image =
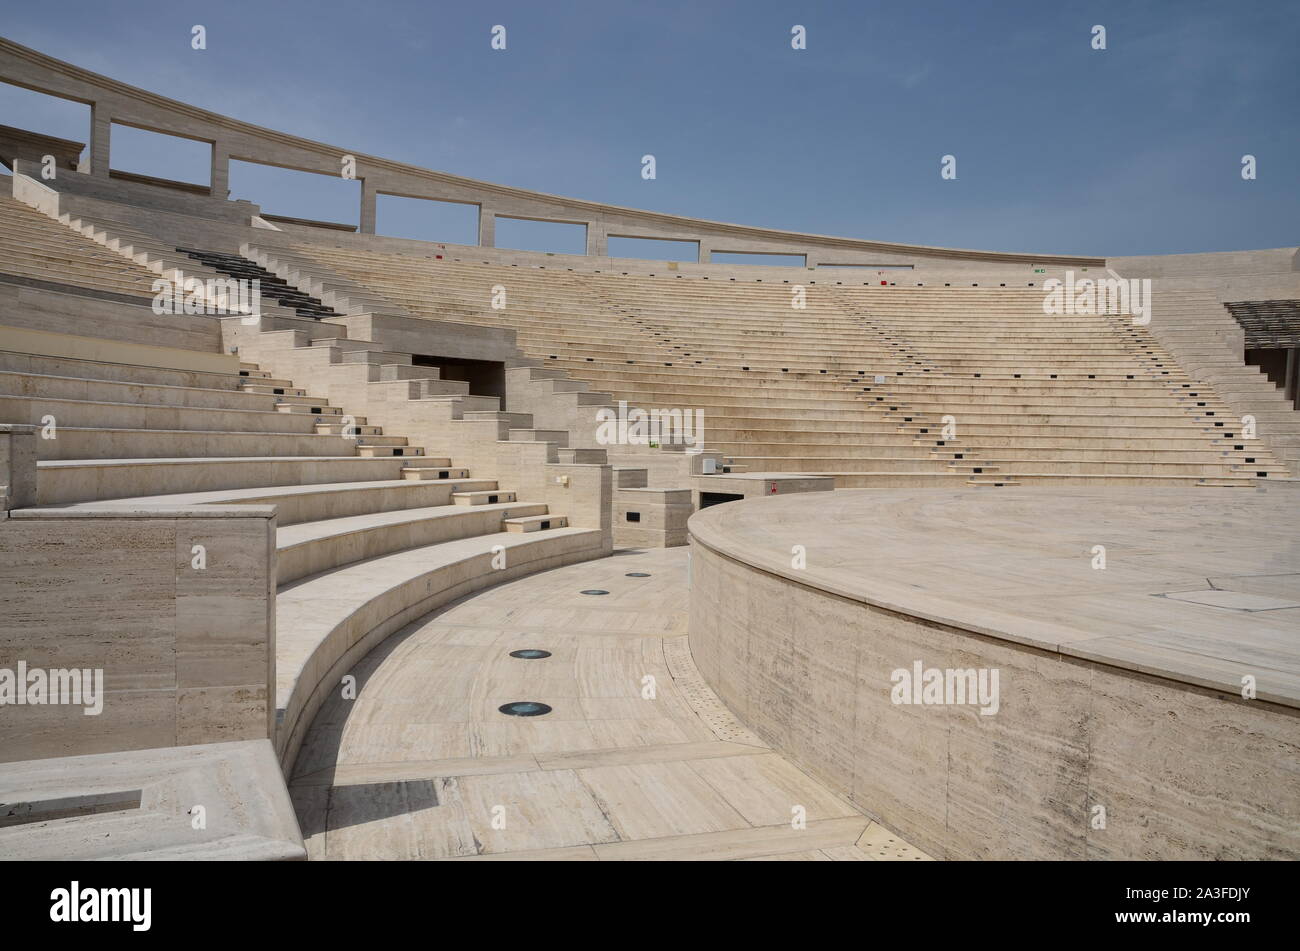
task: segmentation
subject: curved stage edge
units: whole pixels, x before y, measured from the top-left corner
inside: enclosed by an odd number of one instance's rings
[[[742,723],[781,753],[934,857],[954,859],[1275,859],[1300,857],[1299,564],[1293,529],[1297,486],[1223,497],[1202,490],[1022,491],[851,490],[734,502],[693,515],[689,642],[700,673]],[[923,670],[972,670],[997,671],[997,704],[924,702],[963,699],[909,691],[898,671],[913,672],[919,662]],[[1257,678],[1257,698],[1241,699],[1240,674]],[[1093,544],[1107,546],[1110,564],[1095,570]]]

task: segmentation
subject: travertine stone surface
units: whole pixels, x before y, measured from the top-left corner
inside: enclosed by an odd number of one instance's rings
[[[1251,612],[1161,598],[1163,591],[1215,585],[1277,595],[1294,590],[1296,568],[1286,513],[1295,494],[1273,486],[1267,493],[1238,495],[1224,510],[1198,510],[1184,492],[1023,494],[992,502],[975,493],[845,492],[718,506],[692,517],[691,643],[702,674],[732,711],[762,739],[927,852],[945,858],[1293,858],[1300,854],[1300,723],[1293,690],[1298,655],[1293,607]],[[986,716],[976,704],[895,704],[892,674],[919,661],[926,668],[998,671],[998,710]],[[1110,546],[1107,569],[1090,568],[1089,535]],[[1239,677],[1255,676],[1260,699],[1242,700]],[[806,569],[791,566],[791,547],[806,544]]]
[[[295,815],[268,739],[64,757],[0,764],[0,815],[28,820],[0,826],[0,860],[256,860],[302,860],[306,855]],[[36,818],[63,799],[69,800],[47,820]],[[117,808],[97,808],[89,804],[104,800],[117,804]],[[203,808],[201,825],[195,807]]]
[[[0,513],[13,509],[34,505],[37,497],[37,459],[35,427],[21,424],[0,424]]]
[[[0,522],[0,578],[5,594],[0,620],[0,668],[15,670],[21,660],[31,668],[102,669],[105,695],[101,714],[88,716],[76,705],[29,705],[6,707],[0,719],[0,761],[6,761],[269,737],[273,713],[275,541],[274,510],[266,506],[135,509],[19,510]],[[194,569],[195,545],[203,545],[206,568]]]
[[[686,551],[659,549],[545,571],[474,596],[412,623],[351,667],[360,688],[354,701],[333,693],[317,715],[297,761],[290,787],[312,858],[454,858],[564,860],[743,859],[832,850],[838,860],[923,859],[847,802],[743,731],[699,680],[683,637]],[[506,717],[496,708],[521,698],[546,702],[554,711],[537,718]],[[527,647],[547,649],[552,656],[541,660],[512,659],[508,652]],[[794,828],[795,806],[801,807],[807,827]],[[608,590],[608,596],[581,595],[587,588]]]

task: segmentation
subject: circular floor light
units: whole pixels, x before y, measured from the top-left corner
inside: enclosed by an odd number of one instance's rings
[[[552,711],[552,707],[543,703],[532,701],[515,701],[503,705],[498,708],[501,713],[510,716],[528,717],[545,715]]]
[[[584,595],[606,595],[610,593],[606,590],[600,589],[587,589],[579,592]]]
[[[625,575],[627,577],[639,578],[650,577],[651,575],[650,573],[642,572],[630,572]]]
[[[539,649],[521,649],[510,652],[509,656],[522,659],[542,659],[552,656],[551,652]]]

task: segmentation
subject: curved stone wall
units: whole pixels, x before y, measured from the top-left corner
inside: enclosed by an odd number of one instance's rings
[[[926,852],[951,859],[1247,859],[1300,857],[1300,721],[1293,706],[1253,700],[928,619],[851,594],[844,583],[822,586],[814,571],[790,569],[790,536],[758,546],[730,526],[744,522],[796,522],[815,564],[825,532],[843,529],[801,497],[734,502],[693,515],[689,644],[703,677],[744,724],[775,748]],[[895,703],[893,672],[919,662],[926,668],[999,670],[996,714],[984,715],[977,704]],[[873,588],[869,574],[855,578],[863,593]],[[1017,606],[1013,599],[1000,606],[1011,615]]]
[[[377,196],[383,194],[475,204],[480,209],[479,244],[493,247],[495,218],[506,217],[585,225],[588,255],[606,256],[610,236],[698,242],[700,262],[708,262],[712,253],[806,254],[809,264],[830,263],[871,266],[937,261],[1030,266],[1101,267],[1105,258],[942,248],[790,232],[705,220],[564,197],[452,175],[290,135],[187,104],[111,79],[0,37],[0,80],[92,106],[89,175],[109,179],[111,126],[115,123],[209,143],[212,149],[211,196],[226,199],[231,158],[333,176],[340,175],[345,155],[355,160],[355,178],[362,182],[360,232],[374,234]]]

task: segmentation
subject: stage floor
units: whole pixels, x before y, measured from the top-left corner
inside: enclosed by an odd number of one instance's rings
[[[1051,651],[1242,696],[1249,677],[1259,699],[1300,708],[1300,487],[1278,485],[1253,490],[1158,488],[1068,489],[850,490],[763,498],[713,507],[692,517],[691,532],[701,542],[729,557],[808,586],[918,618]],[[801,545],[807,565],[798,568]]]

